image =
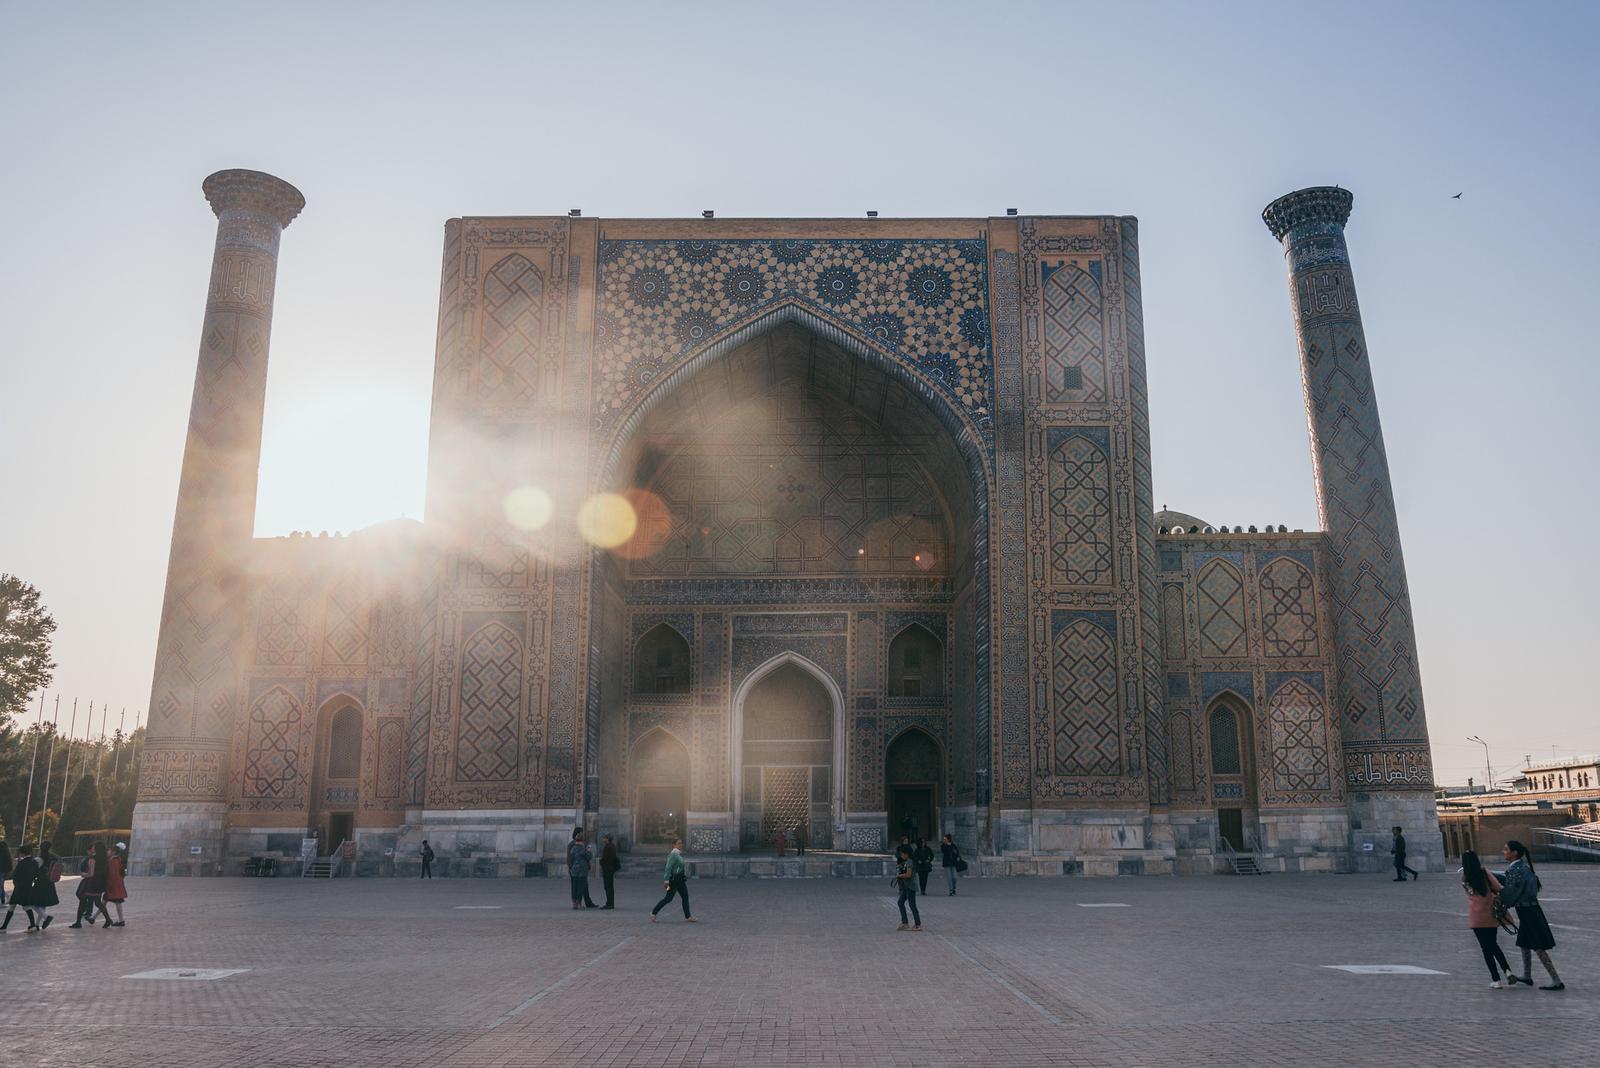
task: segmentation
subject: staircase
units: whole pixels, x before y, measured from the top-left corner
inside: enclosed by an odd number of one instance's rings
[[[341,842],[339,846],[327,856],[313,858],[305,863],[301,874],[301,878],[321,878],[330,879],[338,876],[343,865],[345,849],[345,843]]]
[[[1237,875],[1263,875],[1267,873],[1259,866],[1254,852],[1240,853],[1224,838],[1219,840],[1220,852],[1228,862],[1233,873]]]

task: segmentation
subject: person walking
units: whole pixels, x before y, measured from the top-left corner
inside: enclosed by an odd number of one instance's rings
[[[901,845],[897,858],[897,873],[895,879],[899,892],[897,903],[901,919],[898,930],[908,930],[907,906],[909,905],[910,917],[915,920],[915,926],[908,928],[914,931],[922,931],[920,916],[916,901],[916,888],[914,864],[910,849]]]
[[[588,877],[593,858],[592,853],[585,843],[583,829],[579,827],[574,830],[567,852],[567,863],[571,885],[572,908],[576,909],[596,907],[589,894],[588,887]]]
[[[1542,886],[1533,866],[1527,847],[1518,841],[1513,840],[1506,843],[1502,852],[1504,859],[1511,862],[1504,875],[1504,888],[1498,901],[1503,908],[1515,908],[1518,926],[1516,944],[1521,950],[1523,975],[1518,977],[1507,974],[1510,985],[1522,984],[1532,986],[1532,956],[1536,954],[1550,978],[1550,983],[1540,987],[1541,990],[1558,991],[1566,989],[1548,953],[1556,944],[1551,929],[1537,900],[1537,895]]]
[[[601,908],[607,910],[614,910],[614,879],[621,866],[618,852],[613,838],[610,834],[602,836],[602,849],[599,864],[602,876],[606,902]]]
[[[0,906],[6,905],[6,896],[4,886],[5,882],[11,875],[14,863],[10,848],[4,840],[0,838]]]
[[[51,841],[42,841],[39,853],[39,868],[34,878],[32,898],[33,913],[38,922],[38,928],[41,932],[48,927],[55,917],[50,916],[48,910],[60,903],[56,887],[64,872],[62,861],[52,850]]]
[[[785,854],[785,849],[787,834],[787,827],[779,825],[774,827],[774,833],[776,848],[776,856],[781,859]]]
[[[8,927],[17,908],[22,907],[26,913],[29,923],[27,931],[39,930],[33,907],[34,884],[39,873],[39,862],[34,856],[34,849],[30,843],[19,845],[18,856],[12,872],[13,891],[5,917],[0,922],[0,932]]]
[[[1495,896],[1502,888],[1500,882],[1489,872],[1484,869],[1476,853],[1467,849],[1461,854],[1463,887],[1468,897],[1468,925],[1477,940],[1491,976],[1491,989],[1504,989],[1500,971],[1502,967],[1507,977],[1511,976],[1512,970],[1498,944],[1499,919],[1495,914]]]
[[[77,888],[78,910],[73,923],[69,926],[74,929],[81,928],[86,918],[93,927],[96,910],[104,913],[103,898],[105,891],[108,864],[104,842],[95,841],[83,863],[83,875]],[[110,918],[106,915],[106,926],[110,927]]]
[[[109,911],[103,906],[102,911],[106,913],[107,926],[121,927],[126,926],[122,907],[128,896],[124,878],[127,861],[127,845],[119,841],[107,858],[106,881],[104,901],[116,907],[117,919],[114,923],[110,921]]]
[[[930,876],[933,864],[933,851],[925,839],[918,839],[912,855],[918,883],[918,892],[925,895],[927,891],[927,883]]]
[[[945,834],[940,846],[941,856],[941,864],[945,871],[946,875],[949,896],[957,896],[957,884],[958,866],[961,859],[959,848],[955,844],[951,834]]]
[[[1405,874],[1409,872],[1414,882],[1418,877],[1418,873],[1406,865],[1406,842],[1400,825],[1392,828],[1393,838],[1392,853],[1396,874],[1395,881],[1405,881]]]
[[[432,879],[432,864],[436,855],[427,840],[422,840],[419,854],[421,862],[421,872],[419,878]]]
[[[795,839],[796,851],[798,856],[805,856],[808,841],[805,824],[801,823],[796,825],[795,830]]]
[[[664,872],[664,882],[665,896],[651,909],[651,923],[657,922],[657,914],[677,896],[679,896],[685,922],[696,922],[691,914],[690,903],[687,885],[686,868],[682,854],[683,838],[676,838],[667,859]]]

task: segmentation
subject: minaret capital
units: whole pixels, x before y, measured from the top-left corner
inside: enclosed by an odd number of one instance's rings
[[[1281,241],[1294,230],[1308,224],[1331,225],[1342,228],[1348,220],[1353,204],[1353,193],[1337,186],[1329,187],[1323,186],[1297,190],[1274,200],[1263,210],[1262,219],[1276,240]]]
[[[270,174],[246,169],[228,169],[213,173],[202,182],[202,189],[214,212],[220,217],[225,210],[236,209],[268,214],[276,218],[281,226],[287,226],[305,206],[305,198],[294,186]]]

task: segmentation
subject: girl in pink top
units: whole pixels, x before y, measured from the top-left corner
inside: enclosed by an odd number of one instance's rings
[[[1493,874],[1484,869],[1476,853],[1470,850],[1462,852],[1462,883],[1468,898],[1468,925],[1476,937],[1491,975],[1491,989],[1500,989],[1504,987],[1499,969],[1504,968],[1507,975],[1511,975],[1511,968],[1497,942],[1499,923],[1493,908],[1495,896],[1501,889],[1501,885]]]

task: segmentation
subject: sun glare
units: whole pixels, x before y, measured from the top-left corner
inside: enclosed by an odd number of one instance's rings
[[[424,503],[428,440],[428,401],[395,391],[365,388],[296,399],[283,414],[270,413],[263,440],[256,517],[256,536],[280,536],[295,530],[351,532],[401,515],[420,520]]]

